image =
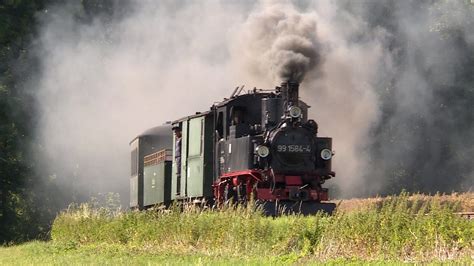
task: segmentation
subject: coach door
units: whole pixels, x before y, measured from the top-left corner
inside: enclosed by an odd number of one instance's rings
[[[204,145],[203,146],[204,138],[204,115],[199,117],[195,117],[189,120],[188,141],[188,151],[186,179],[187,179],[187,197],[199,197],[203,196],[203,187],[204,179],[203,181]]]

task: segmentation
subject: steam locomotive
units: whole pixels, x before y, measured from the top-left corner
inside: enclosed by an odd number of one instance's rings
[[[328,190],[322,187],[323,183],[336,175],[331,169],[331,162],[333,155],[331,138],[317,136],[318,124],[307,116],[309,106],[299,99],[299,83],[289,80],[272,90],[259,90],[255,89],[242,93],[243,87],[237,87],[229,98],[212,106],[210,110],[182,118],[148,130],[131,141],[131,152],[130,207],[142,209],[159,204],[167,205],[171,202],[181,200],[221,204],[228,201],[245,202],[252,199],[259,203],[267,214],[274,215],[283,212],[292,212],[310,214],[320,211],[331,213],[336,205],[328,202]],[[174,135],[172,129],[181,133]]]

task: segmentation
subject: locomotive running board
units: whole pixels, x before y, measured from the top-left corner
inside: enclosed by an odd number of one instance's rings
[[[336,207],[336,203],[321,203],[305,201],[277,201],[273,202],[267,201],[265,202],[257,203],[262,209],[265,215],[272,216],[276,216],[292,214],[309,215],[313,215],[319,212],[331,215],[334,211]]]

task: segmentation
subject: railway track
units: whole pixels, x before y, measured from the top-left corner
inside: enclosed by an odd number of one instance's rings
[[[462,217],[470,220],[474,220],[474,212],[460,212],[456,213],[456,214]]]

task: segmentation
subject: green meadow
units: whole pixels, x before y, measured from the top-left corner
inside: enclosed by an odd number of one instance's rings
[[[34,242],[0,249],[0,264],[197,264],[264,264],[377,263],[432,263],[453,262],[470,264],[474,258],[474,222],[454,214],[461,208],[462,202],[442,201],[442,196],[424,197],[411,197],[405,193],[398,196],[386,198],[370,203],[364,208],[342,211],[330,216],[324,215],[306,216],[288,215],[275,218],[263,216],[253,204],[246,206],[231,206],[218,210],[213,210],[190,206],[182,210],[177,207],[166,210],[130,211],[126,212],[105,208],[94,208],[89,204],[73,206],[59,215],[53,223],[50,242]]]

